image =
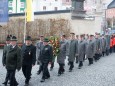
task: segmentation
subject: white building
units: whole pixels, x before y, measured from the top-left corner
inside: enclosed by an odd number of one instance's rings
[[[42,11],[46,11],[61,10],[65,10],[70,8],[71,6],[71,0],[33,0],[33,6],[34,12]],[[19,13],[24,12],[26,5],[26,0],[9,0],[9,13]]]

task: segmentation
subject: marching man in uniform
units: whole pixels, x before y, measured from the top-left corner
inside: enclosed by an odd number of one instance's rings
[[[75,33],[69,33],[71,34],[71,38],[69,44],[69,51],[68,56],[69,66],[70,64],[69,72],[73,72],[72,71],[74,67],[75,56],[78,54],[78,42],[75,38]]]
[[[41,40],[37,43],[36,48],[36,54],[37,62],[39,65],[39,70],[37,72],[38,75],[42,72],[41,63],[39,60],[40,56],[40,51],[42,50],[43,46],[44,35],[43,37],[41,34],[40,39]]]
[[[58,55],[57,56],[57,63],[59,64],[58,75],[59,76],[64,73],[65,69],[64,70],[65,60],[68,53],[68,43],[65,38],[67,37],[64,35],[62,35],[60,43],[60,47],[59,51],[60,51]]]
[[[3,50],[3,54],[2,61],[4,67],[6,63],[5,64],[6,57],[8,46],[10,46],[10,36],[8,35],[6,39],[6,45],[5,45]],[[7,72],[5,80],[6,81],[1,84],[7,85],[8,81],[10,78],[10,76],[8,72]]]
[[[93,39],[93,35],[90,35],[87,45],[86,53],[86,57],[87,57],[89,61],[89,65],[93,64],[93,57],[95,53],[95,45]]]
[[[86,53],[86,43],[84,39],[84,35],[80,35],[80,40],[78,46],[78,58],[79,64],[78,69],[81,69],[82,65],[83,67],[84,56]]]
[[[15,36],[12,36],[11,40],[10,38],[11,43],[10,41],[10,46],[7,47],[9,48],[7,48],[5,57],[4,62],[3,62],[6,67],[8,76],[6,77],[10,77],[9,81],[10,79],[10,86],[17,86],[18,84],[16,80],[15,75],[16,69],[19,71],[21,68],[22,63],[21,54],[21,49],[18,47],[17,42],[17,38]],[[7,81],[6,80],[5,86],[7,85]]]
[[[53,51],[52,46],[50,46],[48,42],[49,42],[49,39],[48,38],[44,38],[43,46],[44,44],[44,46],[40,53],[41,53],[40,56],[39,60],[40,60],[43,71],[43,73],[42,78],[40,82],[44,82],[46,78],[47,79],[50,78],[50,74],[48,70],[48,64],[52,62],[53,55]]]
[[[25,84],[25,85],[29,85],[29,83],[31,76],[31,72],[32,68],[35,64],[36,60],[36,47],[33,45],[32,44],[31,37],[29,36],[27,36],[25,40],[27,41],[25,43],[22,47],[22,60],[23,58],[22,63],[22,71],[24,75],[25,79],[26,77]]]

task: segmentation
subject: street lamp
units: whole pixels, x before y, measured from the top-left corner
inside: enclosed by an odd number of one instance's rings
[[[104,35],[106,32],[107,26],[106,13],[106,3],[103,3],[103,24],[104,24],[103,29]]]

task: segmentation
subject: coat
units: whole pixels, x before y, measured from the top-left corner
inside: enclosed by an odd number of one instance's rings
[[[61,63],[64,64],[65,62],[66,57],[68,52],[68,46],[69,46],[67,41],[65,40],[63,41],[61,41],[60,44],[60,51],[57,57],[57,63]]]
[[[52,62],[53,54],[53,50],[52,46],[48,45],[45,45],[41,51],[40,52],[40,58],[39,59],[41,63],[45,63]]]
[[[36,59],[36,47],[33,45],[32,44],[28,46],[24,44],[22,47],[21,51],[22,61],[22,65],[35,65]]]
[[[87,44],[86,55],[87,58],[93,58],[93,57],[95,53],[95,45],[93,40],[88,40]]]
[[[78,48],[78,61],[83,61],[84,57],[84,56],[86,53],[86,41],[82,40],[84,41],[79,41]]]
[[[8,46],[7,51],[6,58],[5,62],[6,60],[6,69],[11,70],[16,70],[16,69],[20,70],[22,65],[21,51],[21,50],[17,45],[13,48],[10,48],[13,46]]]
[[[40,61],[38,60],[40,57],[40,52],[43,48],[44,44],[43,46],[43,42],[39,41],[36,45],[36,57],[38,62]]]
[[[106,43],[106,49],[109,50],[110,48],[110,36],[108,35],[106,35],[106,41],[107,45]]]
[[[95,38],[95,54],[100,54],[101,52],[101,45],[102,47],[101,42],[99,38]]]
[[[76,54],[78,54],[78,41],[76,40],[70,40],[69,45],[68,49],[69,47],[68,54],[68,58],[69,56],[68,61],[73,62],[74,62]]]
[[[106,46],[107,42],[106,44],[106,39],[104,38],[102,38],[102,52],[105,52],[106,50]]]
[[[2,60],[2,64],[5,65],[6,63],[6,56],[8,48],[8,46],[11,46],[6,44],[4,47],[3,52]]]

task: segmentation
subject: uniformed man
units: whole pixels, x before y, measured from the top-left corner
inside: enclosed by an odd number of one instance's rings
[[[81,69],[83,65],[84,57],[85,54],[86,56],[86,41],[84,39],[84,35],[80,35],[80,40],[78,46],[78,56],[79,54],[78,60],[79,62],[78,69]]]
[[[44,37],[43,35],[40,36],[40,40],[36,45],[36,52],[37,62],[39,65],[39,70],[37,72],[38,76],[40,74],[42,70],[41,63],[39,60],[40,56],[40,51],[41,51],[43,47],[43,43]]]
[[[95,54],[95,44],[93,40],[93,35],[90,35],[87,43],[86,55],[86,59],[87,57],[89,61],[89,65],[93,64],[93,57]]]
[[[25,44],[23,44],[22,49],[22,60],[23,58],[22,63],[22,71],[24,75],[25,79],[26,77],[25,84],[25,85],[29,85],[29,83],[31,76],[31,72],[32,68],[35,64],[36,60],[36,47],[32,44],[31,37],[29,36],[27,36],[25,40]]]
[[[75,38],[75,33],[70,33],[71,37],[70,40],[69,45],[68,49],[69,47],[68,59],[70,67],[69,68],[69,72],[73,72],[72,71],[74,67],[75,56],[79,55],[78,54],[78,42]]]
[[[99,37],[99,33],[96,33],[95,38],[95,57],[94,55],[95,62],[98,62],[96,61],[100,59],[100,57],[101,45]]]
[[[21,68],[22,63],[21,60],[22,62],[21,55],[21,49],[18,47],[17,42],[17,38],[15,36],[11,36],[13,37],[9,40],[11,41],[10,44],[12,45],[8,46],[8,47],[6,51],[5,60],[4,58],[3,65],[5,65],[7,70],[7,74],[9,75],[8,78],[10,75],[10,80],[9,78],[10,82],[10,86],[17,86],[18,84],[15,78],[15,73],[17,68],[18,72]],[[6,84],[4,85],[7,85],[7,78],[6,80]]]
[[[6,39],[6,45],[4,47],[3,52],[2,63],[4,67],[6,63],[5,63],[7,51],[8,50],[8,46],[10,46],[10,36],[8,35]],[[5,80],[6,81],[1,84],[7,85],[8,81],[10,78],[10,76],[8,72],[7,72]]]
[[[105,36],[106,40],[106,44],[107,42],[106,47],[106,55],[108,56],[109,55],[110,47],[110,35],[106,34]]]
[[[102,55],[104,58],[106,51],[106,46],[107,42],[106,44],[106,39],[104,35],[102,37]]]
[[[76,35],[76,41],[79,42],[79,35]],[[76,55],[76,63],[78,63],[78,55]]]
[[[60,51],[57,57],[57,63],[59,64],[58,75],[59,76],[65,72],[64,66],[65,64],[65,60],[68,53],[68,43],[66,39],[66,36],[64,35],[62,35],[60,43],[60,50],[59,48]]]
[[[52,62],[53,55],[53,51],[52,46],[50,46],[48,42],[49,42],[49,39],[48,38],[44,38],[44,43],[43,41],[44,46],[40,53],[41,53],[40,56],[40,58],[39,59],[42,64],[43,73],[42,78],[40,82],[44,82],[46,78],[47,79],[51,77],[50,76],[48,69],[48,64]]]

